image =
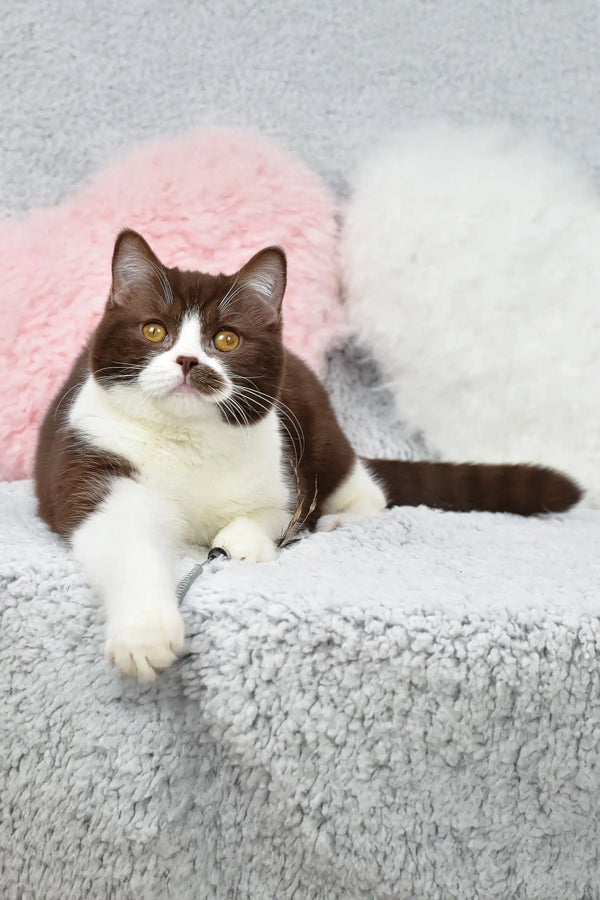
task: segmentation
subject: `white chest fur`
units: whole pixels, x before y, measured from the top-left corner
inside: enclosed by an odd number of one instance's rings
[[[208,544],[219,530],[236,518],[264,510],[280,510],[282,523],[289,514],[292,498],[282,467],[282,444],[277,417],[274,410],[258,423],[243,429],[223,423],[216,409],[207,408],[197,422],[190,420],[183,423],[156,414],[151,420],[127,408],[122,392],[117,401],[90,377],[81,390],[70,412],[69,424],[89,442],[100,449],[117,454],[136,467],[138,481],[175,506],[187,539],[200,544]]]

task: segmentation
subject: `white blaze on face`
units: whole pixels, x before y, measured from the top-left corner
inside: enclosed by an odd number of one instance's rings
[[[138,384],[143,391],[158,398],[170,394],[183,382],[183,369],[177,361],[178,357],[191,357],[197,359],[199,365],[208,367],[221,376],[227,385],[227,389],[216,399],[224,399],[232,393],[231,382],[224,367],[215,359],[207,354],[202,346],[201,322],[198,313],[187,313],[184,317],[179,332],[173,345],[169,350],[159,353],[144,369],[140,374]],[[189,401],[204,399],[199,395],[173,395],[173,399]]]

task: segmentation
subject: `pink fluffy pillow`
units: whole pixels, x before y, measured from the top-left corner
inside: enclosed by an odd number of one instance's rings
[[[270,244],[282,244],[288,256],[288,286],[284,306],[286,344],[318,370],[322,365],[325,351],[344,335],[344,318],[338,296],[338,271],[334,200],[320,179],[298,160],[258,135],[228,131],[205,131],[183,139],[155,142],[99,174],[91,184],[58,208],[36,210],[23,219],[0,223],[0,260],[4,308],[10,331],[0,361],[3,405],[0,429],[0,479],[30,477],[38,425],[48,404],[100,314],[110,286],[110,263],[114,238],[121,228],[128,225],[143,233],[165,264],[213,272],[233,272],[259,249]]]

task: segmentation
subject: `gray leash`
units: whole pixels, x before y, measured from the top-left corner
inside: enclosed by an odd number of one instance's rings
[[[194,565],[190,571],[180,581],[177,587],[176,592],[177,599],[181,603],[191,587],[200,575],[205,567],[216,559],[231,559],[229,554],[224,548],[216,547],[211,549],[206,560],[203,563]]]

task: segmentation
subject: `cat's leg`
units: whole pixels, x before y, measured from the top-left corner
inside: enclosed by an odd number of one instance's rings
[[[367,470],[362,461],[357,458],[350,472],[342,482],[323,503],[322,512],[316,527],[318,531],[331,531],[341,525],[357,521],[372,516],[380,514],[387,506],[387,501],[384,493],[374,477]]]
[[[235,518],[217,534],[212,543],[212,547],[222,547],[227,550],[232,557],[249,562],[265,562],[273,560],[277,554],[276,540],[284,533],[290,518],[289,512],[278,509],[256,511],[246,516]]]
[[[179,525],[172,509],[147,488],[128,478],[116,478],[112,484],[108,495],[98,507],[72,534],[73,553],[83,567],[90,584],[102,598],[106,614],[106,653],[123,674],[136,676],[141,680],[152,680],[157,671],[168,668],[183,645],[184,628],[175,593],[174,545]]]

